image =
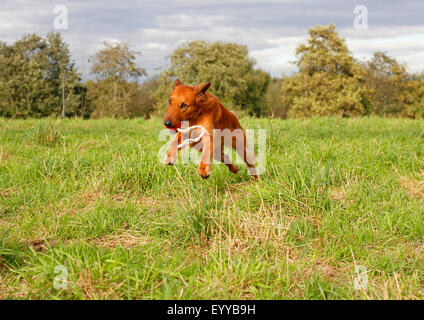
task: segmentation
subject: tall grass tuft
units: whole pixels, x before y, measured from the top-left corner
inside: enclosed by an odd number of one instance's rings
[[[41,121],[36,123],[31,133],[31,137],[34,143],[41,145],[52,146],[54,145],[64,137],[61,133],[57,124],[50,121]]]

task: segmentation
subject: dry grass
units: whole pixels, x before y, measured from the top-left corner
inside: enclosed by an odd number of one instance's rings
[[[424,200],[424,180],[418,180],[403,176],[403,177],[400,178],[400,183],[401,185],[405,190],[410,198],[413,199]]]
[[[0,163],[2,163],[2,161],[5,165],[7,162],[12,156],[11,154],[3,150],[0,150]]]
[[[126,249],[129,249],[133,247],[139,247],[147,245],[152,242],[152,239],[145,236],[135,235],[125,232],[123,233],[118,235],[107,235],[100,238],[95,239],[91,240],[95,245],[102,248],[113,249],[120,246]]]

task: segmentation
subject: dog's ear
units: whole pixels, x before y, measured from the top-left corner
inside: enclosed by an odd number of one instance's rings
[[[174,90],[175,88],[176,87],[183,84],[182,83],[179,79],[176,79],[174,82]]]
[[[211,84],[209,81],[208,83],[204,83],[199,85],[197,88],[197,94],[205,94],[208,89],[211,85]]]

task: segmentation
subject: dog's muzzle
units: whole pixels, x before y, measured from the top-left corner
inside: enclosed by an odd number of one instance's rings
[[[174,127],[170,127],[171,123],[167,121],[164,122],[164,123],[167,129],[171,130],[175,130],[174,131],[181,127],[181,120],[178,125]]]

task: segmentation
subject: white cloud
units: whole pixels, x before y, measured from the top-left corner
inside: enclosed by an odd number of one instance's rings
[[[365,39],[353,39],[347,38],[347,44],[356,57],[360,59],[369,59],[375,51],[380,51],[386,52],[391,56],[396,58],[400,62],[407,64],[411,72],[422,71],[424,70],[424,62],[423,58],[424,46],[424,34],[414,34],[416,35],[389,37],[380,37]]]
[[[230,16],[218,15],[207,15],[199,14],[201,15],[177,14],[172,14],[168,15],[160,15],[156,17],[158,28],[167,30],[171,29],[176,30],[189,30],[213,27],[217,25],[221,25],[228,22],[232,19]]]
[[[353,25],[353,8],[357,4],[356,0],[339,1],[327,0],[316,1],[310,0],[267,0],[259,3],[254,0],[218,0],[205,2],[192,0],[179,0],[172,2],[161,0],[116,2],[111,0],[98,0],[84,1],[2,0],[2,7],[0,13],[0,41],[13,41],[19,38],[25,33],[36,32],[42,34],[53,30],[54,6],[62,3],[69,8],[69,29],[62,33],[70,48],[79,68],[84,71],[84,76],[88,75],[89,66],[86,60],[100,48],[105,40],[130,42],[133,49],[143,51],[138,61],[152,75],[161,67],[167,64],[166,58],[175,47],[186,41],[201,39],[212,41],[229,41],[248,45],[251,55],[257,62],[257,66],[279,77],[282,72],[291,73],[296,67],[291,63],[295,58],[295,47],[306,40],[308,28],[318,24],[336,23],[341,34],[346,38],[348,46],[357,58],[361,59],[370,57],[374,51],[386,51],[392,56],[409,65],[411,71],[424,71],[424,63],[422,59],[424,48],[424,22],[421,17],[424,10],[424,1],[364,1],[369,8],[369,30],[354,30]]]
[[[164,51],[168,49],[168,48],[165,44],[161,43],[149,42],[142,46],[142,48],[146,48],[144,49],[153,51],[157,50],[160,51]]]

